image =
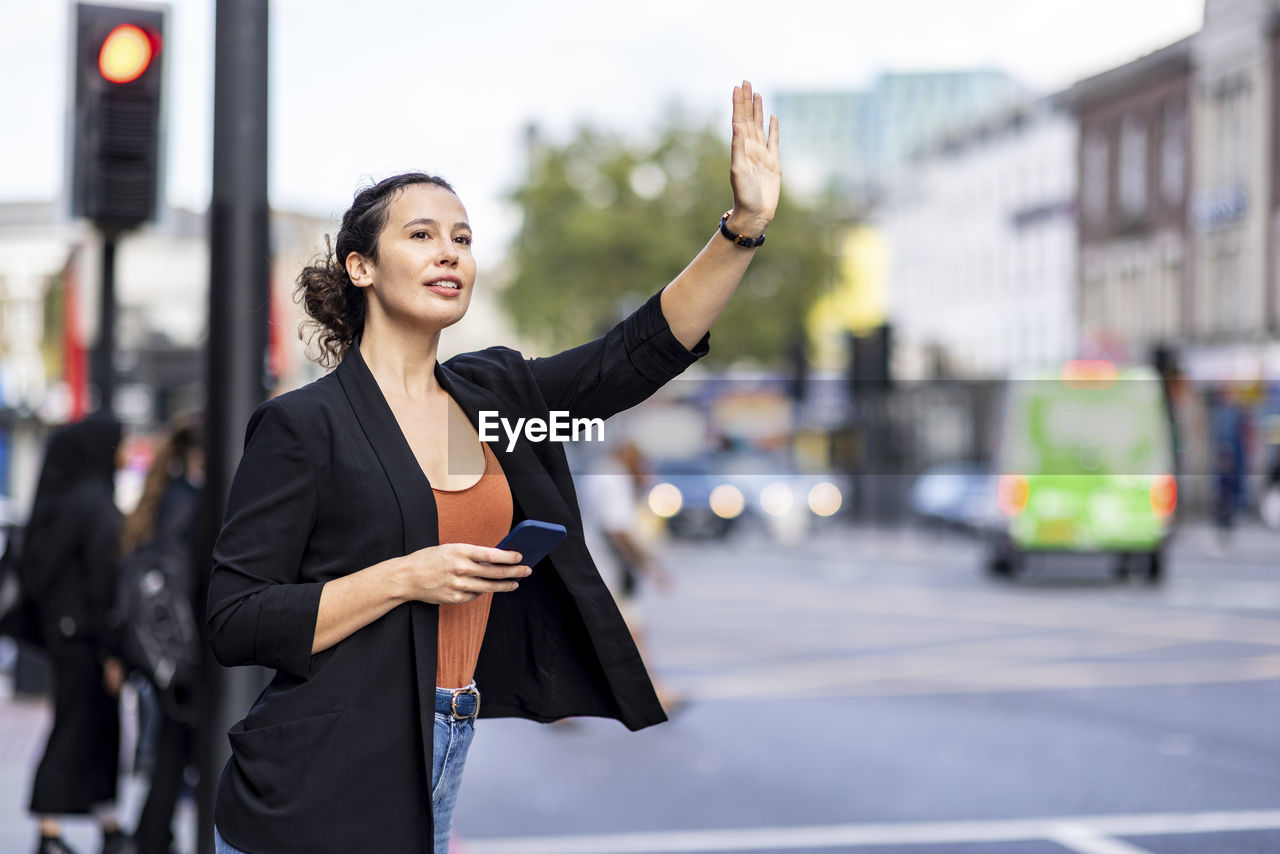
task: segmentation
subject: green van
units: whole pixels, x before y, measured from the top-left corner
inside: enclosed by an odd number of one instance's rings
[[[1145,367],[1118,368],[1109,362],[1075,361],[1057,371],[1023,372],[1009,381],[1000,421],[1000,445],[996,456],[998,519],[988,566],[996,575],[1014,575],[1022,568],[1028,555],[1038,553],[1114,554],[1116,575],[1124,577],[1136,566],[1153,582],[1161,579],[1163,550],[1171,532],[1177,498],[1172,437],[1159,375]]]

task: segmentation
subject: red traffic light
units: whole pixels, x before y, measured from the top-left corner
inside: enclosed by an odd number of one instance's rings
[[[161,184],[161,109],[164,98],[164,48],[169,10],[167,5],[130,3],[126,6],[102,5],[98,2],[75,2],[73,40],[74,108],[68,111],[70,143],[71,215],[86,217],[103,229],[118,232],[136,227],[154,218]]]
[[[113,83],[124,84],[138,79],[149,67],[154,55],[152,39],[144,30],[133,24],[121,24],[113,29],[103,41],[99,55],[98,63],[100,72],[105,79]]]

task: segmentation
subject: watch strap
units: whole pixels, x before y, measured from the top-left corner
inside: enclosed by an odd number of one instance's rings
[[[765,235],[762,234],[756,237],[752,237],[747,235],[736,234],[728,228],[727,222],[734,210],[730,209],[724,213],[719,222],[719,230],[722,235],[739,246],[747,248],[755,248],[761,246],[765,241]]]

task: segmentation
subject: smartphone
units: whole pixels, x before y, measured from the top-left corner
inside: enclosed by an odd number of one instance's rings
[[[566,528],[560,524],[526,519],[517,524],[496,547],[500,549],[518,551],[522,556],[521,564],[532,567],[544,558],[567,534]]]

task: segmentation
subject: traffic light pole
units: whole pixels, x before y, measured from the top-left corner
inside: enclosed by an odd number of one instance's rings
[[[214,151],[212,196],[209,214],[210,252],[209,330],[206,372],[206,425],[207,459],[204,526],[205,547],[201,549],[206,576],[211,567],[213,543],[240,454],[245,427],[253,411],[267,396],[269,273],[270,256],[267,183],[268,71],[268,0],[217,0],[215,30]],[[204,707],[198,740],[199,788],[198,854],[213,854],[213,811],[219,777],[230,752],[226,732],[230,725],[245,715],[265,682],[266,671],[259,667],[224,669],[206,655]]]
[[[114,364],[115,340],[115,261],[117,240],[115,232],[103,231],[102,238],[99,315],[99,326],[92,356],[92,381],[98,396],[98,410],[108,414],[114,414],[115,369]]]

